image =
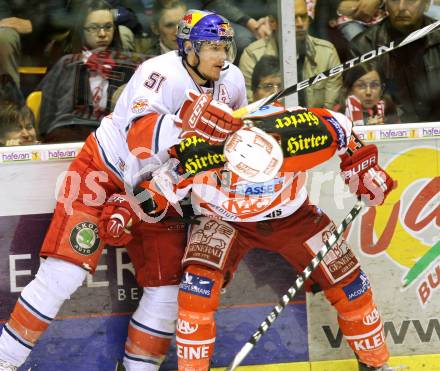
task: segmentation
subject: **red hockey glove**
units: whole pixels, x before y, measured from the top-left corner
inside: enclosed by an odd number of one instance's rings
[[[125,246],[133,239],[130,229],[133,226],[141,222],[143,213],[153,218],[158,216],[168,207],[168,201],[161,195],[149,189],[150,183],[145,181],[133,193],[137,196],[121,194],[113,194],[106,202],[102,211],[98,225],[98,230],[100,238],[107,244],[115,246]]]
[[[233,118],[231,109],[226,105],[220,102],[214,101],[210,95],[206,94],[199,95],[196,91],[187,91],[188,100],[184,102],[180,110],[179,117],[182,121],[181,125],[183,133],[183,137],[190,137],[195,135],[204,139],[210,144],[220,144],[224,142],[229,134],[241,128],[243,124],[241,119]]]
[[[130,230],[134,223],[138,223],[139,219],[131,207],[128,196],[121,194],[113,194],[106,202],[102,211],[98,225],[99,237],[107,244],[115,246],[125,246],[133,239]]]
[[[382,204],[387,196],[398,184],[378,165],[378,155],[377,146],[370,144],[357,149],[352,155],[345,154],[341,156],[342,161],[340,165],[345,183],[349,186],[350,191],[363,198],[366,202],[368,206],[376,206]]]

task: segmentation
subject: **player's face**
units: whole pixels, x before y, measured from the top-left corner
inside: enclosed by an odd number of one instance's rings
[[[354,82],[352,89],[352,94],[356,96],[360,101],[363,107],[368,109],[374,107],[380,99],[382,92],[382,83],[379,74],[375,71],[370,71]]]
[[[114,26],[112,14],[109,10],[97,10],[89,13],[86,19],[83,27],[84,31],[84,39],[86,47],[92,50],[98,48],[107,48],[111,43],[113,39],[114,35]]]
[[[199,65],[199,71],[210,80],[216,81],[220,78],[220,74],[228,57],[230,45],[227,42],[220,41],[216,42],[204,42],[201,47],[199,53],[200,64]]]
[[[426,9],[428,4],[428,0],[387,0],[386,5],[387,9],[389,13],[389,17],[390,21],[394,28],[400,31],[405,32],[410,32],[416,29],[421,25],[423,14]]]
[[[253,93],[253,97],[254,101],[264,98],[280,90],[282,86],[281,76],[277,74],[272,74],[274,75],[269,75],[262,78]]]
[[[178,47],[176,39],[176,32],[178,23],[181,18],[185,15],[186,9],[180,6],[178,7],[164,10],[159,22],[157,31],[159,35],[160,39],[164,46],[175,51]]]

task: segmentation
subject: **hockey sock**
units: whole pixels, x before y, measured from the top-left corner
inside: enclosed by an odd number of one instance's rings
[[[128,337],[125,346],[124,365],[127,371],[157,371],[164,359],[169,347],[175,332],[175,325],[177,317],[177,300],[178,286],[174,285],[172,286],[167,286],[144,288],[142,298],[137,309],[130,320],[128,331]]]
[[[364,272],[358,270],[342,281],[324,292],[327,298],[336,309],[338,313],[338,322],[341,330],[350,347],[352,348],[361,362],[374,367],[381,367],[386,363],[389,357],[389,352],[385,340],[383,323],[373,299],[372,293],[368,279]]]
[[[32,350],[34,345],[55,317],[64,301],[81,285],[86,275],[86,271],[79,267],[70,263],[54,258],[49,258],[43,262],[34,280],[29,283],[23,290],[11,314],[11,317],[4,327],[0,340],[0,359],[7,361],[17,366],[23,364]]]
[[[214,351],[214,347],[216,332],[216,326],[214,316],[219,304],[220,289],[223,283],[223,276],[221,272],[212,270],[202,266],[191,265],[187,267],[180,286],[178,298],[179,306],[176,341],[179,371],[208,371],[210,364],[210,360]]]

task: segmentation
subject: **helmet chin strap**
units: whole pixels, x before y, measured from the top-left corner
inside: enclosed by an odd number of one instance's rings
[[[192,66],[189,62],[187,58],[187,53],[185,56],[184,60],[186,65],[200,78],[205,81],[210,81],[210,79],[205,76],[200,72],[198,68],[200,63],[200,59],[197,53],[195,53],[195,54],[197,58],[197,62],[195,66]]]

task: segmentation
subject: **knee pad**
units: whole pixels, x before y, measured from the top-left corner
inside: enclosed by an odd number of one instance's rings
[[[341,330],[350,347],[354,350],[361,362],[374,367],[379,367],[385,364],[389,357],[388,349],[385,342],[384,327],[377,308],[374,302],[372,292],[368,278],[362,270],[358,269],[348,277],[332,287],[324,291],[326,297],[336,309],[338,313],[338,322]]]
[[[41,265],[34,280],[28,285],[24,289],[21,294],[22,299],[48,317],[55,317],[64,301],[68,299],[82,284],[86,276],[86,271],[80,267],[71,263],[55,258],[47,258]]]
[[[209,369],[210,359],[213,353],[216,333],[215,320],[215,312],[219,306],[220,296],[220,291],[223,284],[223,275],[220,271],[211,269],[200,265],[189,265],[185,270],[179,289],[178,300],[179,306],[176,338],[176,342],[178,361],[178,369],[183,371],[189,369],[197,371],[205,371]]]
[[[149,287],[143,289],[143,294],[137,309],[132,317],[135,321],[139,322],[149,327],[162,331],[174,334],[177,317],[177,305],[178,285],[169,285],[171,286]]]
[[[130,320],[128,332],[128,336],[125,347],[124,365],[128,371],[135,370],[157,370],[165,357],[175,331],[175,327],[177,316],[177,301],[178,285],[166,286],[144,288],[142,297],[137,309]]]
[[[75,265],[58,259],[50,258],[42,263],[34,280],[24,288],[12,313],[11,318],[6,326],[8,329],[22,345],[32,347],[41,335],[47,328],[60,309],[65,300],[70,298],[70,296],[82,283],[86,275],[86,271]]]

